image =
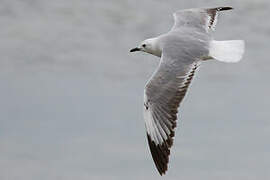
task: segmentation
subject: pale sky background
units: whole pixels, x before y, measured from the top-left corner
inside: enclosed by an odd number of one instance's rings
[[[270,43],[270,0],[174,0],[168,1],[154,0],[0,0],[0,174],[0,180],[152,180],[156,179],[179,180],[270,180],[270,95],[270,61],[269,57]],[[158,64],[158,58],[140,53],[130,54],[129,50],[146,38],[154,37],[169,30],[173,23],[172,14],[176,10],[195,7],[213,7],[222,5],[233,6],[235,11],[226,12],[220,17],[215,36],[217,40],[242,39],[246,40],[246,54],[239,64],[228,64],[212,61],[204,63],[199,70],[180,109],[180,118],[170,160],[169,171],[165,177],[160,177],[154,166],[147,144],[142,113],[144,85]]]

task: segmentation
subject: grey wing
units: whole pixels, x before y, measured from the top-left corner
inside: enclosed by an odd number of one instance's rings
[[[147,134],[148,143],[150,148],[151,154],[157,169],[159,171],[160,175],[165,174],[169,161],[170,149],[173,143],[174,131],[176,124],[178,108],[180,103],[184,97],[187,91],[189,85],[191,81],[198,66],[199,62],[194,59],[190,59],[183,61],[180,59],[171,59],[165,55],[162,55],[159,67],[153,75],[147,84],[145,88],[144,101],[144,116]]]
[[[173,14],[174,18],[174,24],[172,28],[172,30],[174,30],[183,26],[187,26],[196,28],[204,31],[209,32],[209,30],[215,30],[215,26],[217,22],[217,18],[220,11],[229,10],[234,9],[231,7],[218,7],[216,8],[209,8],[191,9],[181,10],[176,12]]]

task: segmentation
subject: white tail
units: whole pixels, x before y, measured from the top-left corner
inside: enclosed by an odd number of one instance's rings
[[[234,63],[240,61],[243,55],[245,47],[245,44],[243,40],[238,40],[220,41],[216,41],[214,40],[210,42],[209,55],[211,57],[219,61],[223,62]]]

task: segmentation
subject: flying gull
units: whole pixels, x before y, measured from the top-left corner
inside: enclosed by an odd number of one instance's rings
[[[178,109],[180,103],[184,97],[190,84],[196,70],[201,62],[211,59],[229,63],[240,61],[244,52],[244,40],[217,41],[213,39],[212,33],[215,29],[219,12],[233,9],[230,7],[218,7],[216,8],[201,8],[181,10],[174,13],[174,25],[170,31],[157,37],[144,40],[138,47],[130,50],[130,52],[141,51],[157,56],[161,58],[158,68],[147,83],[144,90],[144,116],[148,142],[153,159],[158,172],[162,175],[167,172],[170,152],[173,142],[174,132],[176,125]]]

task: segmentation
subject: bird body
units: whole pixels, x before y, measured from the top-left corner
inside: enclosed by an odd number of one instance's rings
[[[159,66],[147,83],[144,92],[144,116],[148,142],[153,159],[157,169],[162,176],[167,170],[169,161],[170,149],[173,143],[174,132],[176,125],[178,109],[180,103],[184,97],[194,75],[196,70],[201,62],[210,59],[215,59],[224,62],[237,62],[241,59],[244,52],[244,43],[242,40],[222,41],[214,41],[212,33],[215,27],[219,10],[220,11],[233,9],[230,7],[220,7],[216,8],[205,8],[181,10],[174,13],[174,24],[172,28],[169,32],[154,38],[146,39],[137,47],[131,50],[131,52],[138,51],[144,51],[160,58]]]
[[[210,40],[211,37],[208,34],[199,32],[191,32],[192,28],[186,27],[188,28],[176,29],[178,30],[173,30],[167,33],[154,38],[151,38],[146,40],[141,43],[141,46],[145,45],[145,47],[140,50],[159,57],[161,57],[162,51],[166,48],[170,49],[170,46],[177,47],[179,47],[179,49],[187,49],[186,53],[190,51],[190,49],[194,49],[195,48],[191,46],[196,46],[205,47],[205,49],[208,49]],[[208,55],[208,50],[204,53]]]

